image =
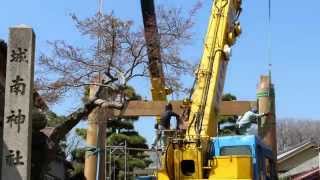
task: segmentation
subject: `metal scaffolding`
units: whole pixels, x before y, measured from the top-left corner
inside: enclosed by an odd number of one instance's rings
[[[115,158],[112,158],[116,155],[120,156],[123,155],[124,157],[124,171],[125,177],[124,175],[124,180],[127,180],[128,170],[128,152],[131,151],[139,151],[144,152],[149,151],[154,152],[158,155],[156,157],[157,170],[159,167],[160,160],[159,156],[159,152],[161,154],[162,153],[161,150],[152,149],[136,148],[131,148],[127,146],[127,142],[125,141],[124,140],[123,145],[111,146],[106,146],[105,151],[106,156],[105,157],[105,170],[106,180],[116,180],[115,174],[116,166]]]
[[[116,179],[115,174],[115,167],[116,169],[115,159],[111,157],[113,156],[111,155],[124,155],[124,162],[125,160],[124,166],[125,164],[124,171],[124,175],[125,173],[124,180],[128,179],[127,178],[127,143],[128,142],[124,141],[124,145],[112,146],[106,146],[105,150],[106,158],[105,163],[106,161],[106,180],[114,180]],[[107,158],[107,153],[109,156],[109,158]],[[112,163],[113,161],[113,165]],[[107,170],[108,168],[108,172]]]

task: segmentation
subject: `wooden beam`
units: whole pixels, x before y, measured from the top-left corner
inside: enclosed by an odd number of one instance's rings
[[[257,106],[257,105],[256,101],[222,101],[221,105],[220,106],[220,110],[219,114],[222,115],[241,115],[245,113],[247,111],[253,108],[256,108]]]
[[[127,105],[126,109],[122,112],[121,111],[122,116],[159,116],[164,110],[164,109],[166,102],[162,101],[130,101]],[[220,115],[240,115],[254,107],[256,107],[256,102],[254,101],[224,101],[221,103],[220,110]],[[183,110],[182,105],[183,107],[183,102],[181,101],[172,101],[173,108],[175,113],[182,114]]]

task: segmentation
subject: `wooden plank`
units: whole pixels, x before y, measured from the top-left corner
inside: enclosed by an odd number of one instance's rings
[[[164,108],[167,102],[163,101],[130,101],[127,105],[126,109],[122,112],[121,111],[122,116],[159,116],[164,110]],[[254,101],[224,101],[221,103],[220,110],[220,115],[240,115],[249,110],[253,107],[256,107],[256,102]],[[181,101],[172,101],[173,108],[175,113],[182,114],[183,110],[183,102]],[[119,111],[118,113],[115,114],[119,114]]]
[[[223,101],[220,106],[220,115],[241,115],[247,111],[257,106],[256,103],[256,101]]]
[[[163,101],[130,101],[127,106],[124,112],[123,111],[123,116],[157,116],[161,115],[167,102]],[[171,102],[173,106],[174,111],[179,114],[181,114],[183,110],[183,109],[179,107],[182,105],[182,101],[173,101],[175,102]]]

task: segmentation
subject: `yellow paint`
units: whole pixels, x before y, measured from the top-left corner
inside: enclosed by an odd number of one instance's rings
[[[189,122],[193,122],[197,119],[202,122],[201,131],[201,136],[211,137],[216,136],[218,107],[219,107],[221,100],[228,61],[225,55],[224,49],[226,45],[231,46],[234,42],[238,31],[235,24],[236,13],[238,10],[235,4],[236,0],[216,0],[213,5],[209,22],[203,53],[198,70],[197,77],[197,82],[192,97],[191,112],[189,118]],[[194,136],[198,135],[193,125],[190,125],[189,131],[187,131],[187,135]]]
[[[212,169],[210,173],[209,179],[216,180],[231,180],[235,179],[240,180],[238,179],[245,180],[249,180],[253,179],[253,171],[252,158],[249,156],[218,156],[213,159],[212,164]]]
[[[184,150],[178,149],[174,151],[175,158],[174,159],[175,165],[174,163],[175,171],[175,179],[196,179],[203,176],[201,167],[199,165],[198,167],[196,166],[194,173],[191,175],[184,174],[182,170],[183,169],[182,164],[181,165],[182,160],[191,160],[195,162],[197,164],[202,164],[203,160],[202,157],[202,153],[201,149],[197,149],[189,148],[191,149],[186,149]]]
[[[170,94],[171,93],[170,89],[166,88],[165,86],[165,82],[163,77],[157,78],[159,77],[153,77],[152,79],[151,77],[151,82],[152,90],[151,88],[152,97],[153,101],[166,101],[166,95]]]
[[[171,90],[165,87],[165,82],[163,77],[151,77],[151,90],[152,100],[155,101],[167,101],[167,97],[166,96],[172,92]],[[160,117],[156,117],[157,122],[159,123],[160,119]],[[150,74],[152,74],[151,72]]]
[[[196,76],[197,80],[191,100],[191,111],[189,117],[189,123],[185,138],[182,143],[171,144],[174,148],[163,155],[162,168],[158,173],[158,179],[162,180],[173,179],[179,180],[186,179],[201,179],[208,178],[209,172],[211,179],[218,175],[224,178],[227,172],[225,165],[230,165],[229,170],[232,171],[232,177],[244,177],[249,178],[244,174],[238,171],[241,165],[245,165],[241,167],[248,167],[252,165],[248,161],[251,159],[247,157],[231,157],[232,163],[222,158],[215,158],[218,165],[211,168],[207,155],[208,153],[208,146],[210,138],[216,136],[217,132],[217,119],[224,83],[227,65],[229,60],[227,49],[234,44],[236,38],[240,33],[241,29],[238,23],[236,23],[236,18],[240,9],[241,0],[215,0],[213,4],[203,50],[203,54],[200,63]],[[185,162],[189,163],[192,161],[194,164],[193,173],[186,173],[186,169],[182,167]],[[200,124],[200,132],[195,127],[195,123]],[[188,164],[188,168],[192,167]]]
[[[156,176],[158,179],[163,180],[170,180],[170,178],[165,170],[166,169],[160,169],[162,170],[158,170]]]

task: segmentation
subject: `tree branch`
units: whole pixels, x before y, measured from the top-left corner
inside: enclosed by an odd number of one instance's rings
[[[78,124],[80,120],[84,119],[86,117],[96,108],[105,108],[116,109],[120,110],[123,108],[123,104],[115,102],[108,102],[104,100],[100,99],[94,99],[85,104],[84,108],[80,108],[74,112],[67,116],[66,121],[57,127],[55,128],[53,132],[49,138],[54,142],[57,143],[64,138],[69,131]]]

